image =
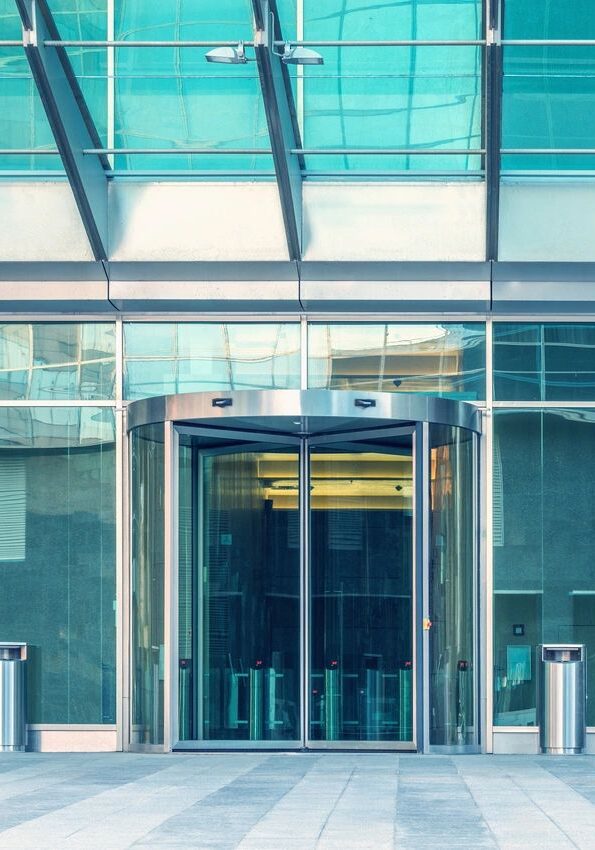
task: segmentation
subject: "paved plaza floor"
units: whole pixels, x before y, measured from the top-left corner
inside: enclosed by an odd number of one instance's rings
[[[144,850],[195,848],[202,850],[368,850],[467,848],[552,848],[595,848],[595,757],[464,756],[460,757],[346,753],[137,755],[133,754],[26,754],[0,754],[0,847],[39,850],[121,850],[132,847]]]

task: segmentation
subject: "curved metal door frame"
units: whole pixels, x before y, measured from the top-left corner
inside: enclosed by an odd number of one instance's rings
[[[423,422],[458,427],[479,433],[481,429],[480,413],[477,407],[467,402],[419,394],[397,393],[363,393],[335,390],[245,390],[229,392],[204,392],[162,396],[144,399],[130,403],[127,409],[127,431],[143,425],[166,422],[176,422],[265,433],[272,432],[301,435],[340,431],[354,431],[361,427],[372,428],[393,427],[397,424]]]
[[[165,558],[165,669],[164,750],[169,751],[178,744],[177,631],[178,453],[180,432],[198,432],[218,438],[253,438],[256,443],[272,438],[274,442],[285,439],[300,444],[300,480],[309,481],[309,441],[373,440],[402,429],[413,433],[414,519],[414,613],[413,636],[417,669],[414,708],[414,737],[418,751],[429,750],[428,732],[429,712],[427,672],[429,668],[428,633],[422,630],[422,622],[429,614],[427,607],[429,489],[425,485],[429,472],[429,427],[433,424],[451,426],[469,431],[476,435],[481,434],[481,413],[475,405],[451,399],[403,393],[359,393],[347,391],[311,390],[248,390],[218,393],[204,392],[154,397],[129,403],[127,410],[127,431],[146,425],[163,423],[165,427],[165,457],[164,484],[166,553]],[[302,596],[301,609],[310,605],[307,599],[309,561],[308,542],[308,498],[300,497]],[[307,650],[304,644],[302,648],[302,745],[309,740],[307,697]],[[365,749],[388,749],[386,742],[365,742]],[[308,639],[307,614],[303,614],[302,645]],[[353,749],[353,743],[331,742],[328,747]],[[479,721],[479,707],[476,695],[476,728]],[[478,662],[475,689],[478,694],[479,668]],[[183,742],[183,748],[193,748],[193,742]],[[198,742],[200,747],[209,748],[209,742]],[[477,522],[474,535],[478,541]]]

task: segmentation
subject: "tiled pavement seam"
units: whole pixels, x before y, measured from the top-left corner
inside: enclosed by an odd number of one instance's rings
[[[159,848],[199,848],[203,850],[234,850],[249,830],[301,780],[311,766],[313,758],[290,754],[280,754],[268,758],[224,787],[184,810],[180,815],[165,822],[132,846],[145,850]]]
[[[262,817],[246,834],[237,846],[239,850],[264,850],[272,845],[275,841],[285,847],[314,848],[337,802],[347,787],[351,771],[343,769],[333,771],[329,774],[310,769],[295,786],[270,809]]]
[[[595,808],[579,794],[538,764],[525,757],[525,762],[520,765],[503,757],[487,762],[485,757],[467,760],[455,758],[456,765],[502,850],[568,850],[572,848],[595,850]]]
[[[226,785],[263,757],[254,756],[246,765],[209,757],[198,764],[192,757],[175,762],[161,760],[162,769],[99,792],[46,813],[0,834],[0,847],[38,850],[65,850],[69,848],[85,850],[119,850],[129,847],[165,820],[178,814],[199,799]]]
[[[483,756],[455,757],[333,753],[315,754],[214,754],[203,755],[142,756],[131,754],[0,756],[0,825],[17,815],[22,821],[0,834],[1,850],[166,850],[380,850],[499,848],[503,850],[595,850],[595,758],[575,758]]]
[[[465,848],[469,850],[498,847],[492,831],[475,799],[450,758],[426,756],[421,759],[410,760],[401,758],[400,768],[399,792],[396,815],[396,846],[401,850],[418,850],[423,847],[439,850],[446,848]]]

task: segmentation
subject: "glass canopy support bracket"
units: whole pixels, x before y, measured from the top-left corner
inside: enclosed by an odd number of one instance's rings
[[[59,32],[46,0],[16,0],[23,27],[23,42],[24,50],[70,184],[95,260],[107,261],[108,237],[108,188],[106,170],[111,167],[105,154],[85,158],[84,149],[100,148],[102,143],[73,70],[65,48],[45,45],[46,40],[60,40]]]
[[[297,116],[288,70],[274,50],[275,41],[283,40],[275,0],[252,0],[256,28],[254,46],[270,140],[290,260],[297,261],[301,260],[302,232],[302,157],[291,152],[302,147]]]

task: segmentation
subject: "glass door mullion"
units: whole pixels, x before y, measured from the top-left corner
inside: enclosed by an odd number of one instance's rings
[[[300,727],[302,746],[307,747],[309,742],[310,732],[310,666],[311,662],[310,639],[310,574],[310,474],[309,441],[305,437],[301,442],[300,455],[299,492],[300,526],[300,622],[301,640],[300,644],[301,668],[301,686]]]
[[[429,547],[430,477],[429,424],[420,422],[416,428],[414,461],[415,465],[415,512],[416,546],[415,569],[416,601],[415,627],[416,639],[416,688],[417,692],[416,707],[416,742],[418,751],[427,753],[429,746],[429,651],[429,630],[431,626],[429,610]]]

